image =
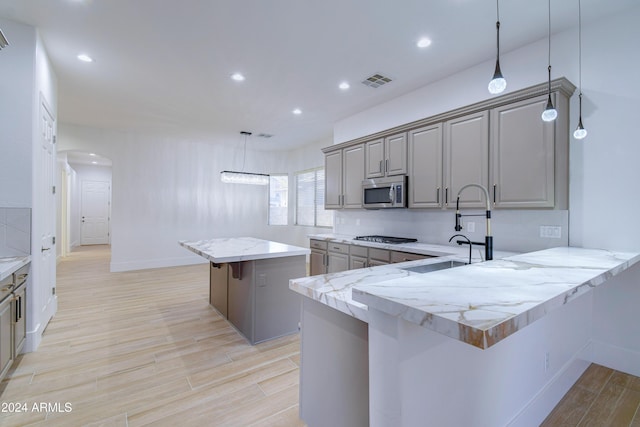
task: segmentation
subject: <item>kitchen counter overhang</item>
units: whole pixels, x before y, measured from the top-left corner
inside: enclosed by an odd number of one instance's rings
[[[235,237],[231,238],[218,238],[205,240],[189,241],[183,240],[178,242],[180,245],[214,263],[224,263],[273,258],[287,257],[301,255],[306,255],[310,253],[310,249],[250,237]]]
[[[640,261],[640,254],[570,247],[559,247],[451,269],[428,273],[412,275],[405,278],[358,286],[353,289],[352,298],[368,307],[421,326],[485,350],[544,316],[549,312],[570,302]]]

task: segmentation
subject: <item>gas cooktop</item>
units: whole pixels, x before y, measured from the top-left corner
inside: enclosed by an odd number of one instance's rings
[[[416,242],[418,239],[410,238],[394,237],[388,236],[372,235],[367,236],[358,236],[354,238],[354,240],[369,241],[369,242],[384,243],[392,244],[409,243]]]

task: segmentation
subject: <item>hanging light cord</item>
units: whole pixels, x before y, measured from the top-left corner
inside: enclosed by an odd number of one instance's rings
[[[551,92],[551,17],[550,6],[551,0],[548,0],[548,74],[549,76],[548,81],[548,85],[549,95]]]
[[[496,0],[497,19],[496,23],[497,35],[497,57],[499,60],[500,44],[499,30],[500,28],[499,9],[499,0]]]
[[[578,0],[579,8],[579,85],[580,91],[579,96],[580,102],[582,99],[582,82],[581,77],[582,53],[581,42],[582,38],[581,33],[581,0]],[[581,115],[581,101],[580,103],[580,117]]]

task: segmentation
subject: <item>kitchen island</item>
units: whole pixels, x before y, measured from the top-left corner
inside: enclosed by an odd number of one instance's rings
[[[306,259],[309,249],[250,237],[238,237],[191,241],[179,241],[180,245],[210,261],[210,304],[253,344],[281,336],[297,332],[300,315],[300,296],[288,289],[288,281],[292,278],[304,276],[306,272]]]
[[[442,261],[433,259],[293,280],[289,287],[304,295],[302,321],[301,418],[314,427],[315,414],[305,395],[305,340],[314,348],[314,340],[305,335],[330,331],[352,345],[350,352],[343,352],[340,363],[352,371],[366,362],[368,377],[355,379],[368,388],[367,402],[349,397],[355,393],[342,391],[341,397],[360,410],[361,418],[350,421],[351,425],[394,426],[427,425],[538,425],[590,363],[593,290],[638,262],[640,254],[576,248],[555,248],[423,274],[404,268]],[[334,391],[324,389],[313,396],[329,395]],[[368,406],[368,418],[361,417],[365,402]],[[349,314],[352,306],[357,307],[355,317]],[[312,327],[306,332],[306,319]],[[325,381],[327,387],[336,385]]]

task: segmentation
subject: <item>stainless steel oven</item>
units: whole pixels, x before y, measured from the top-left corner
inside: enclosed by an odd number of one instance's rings
[[[400,208],[407,207],[407,176],[393,176],[391,177],[369,179],[362,181],[362,203],[364,208],[370,209],[393,208]]]

